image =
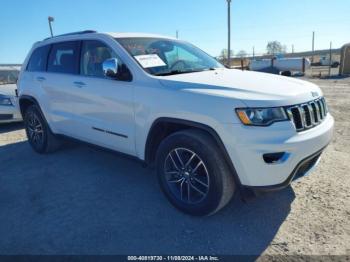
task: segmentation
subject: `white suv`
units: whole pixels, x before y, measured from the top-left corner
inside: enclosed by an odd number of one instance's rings
[[[189,43],[170,38],[147,34],[97,33],[93,31],[85,31],[50,38],[35,44],[24,63],[18,83],[20,108],[24,119],[29,142],[35,151],[43,154],[58,149],[61,137],[69,137],[133,156],[156,168],[162,190],[173,205],[185,212],[194,215],[206,215],[213,214],[228,203],[235,191],[246,193],[280,189],[289,185],[292,180],[305,174],[317,164],[322,152],[331,140],[334,121],[328,110],[320,89],[314,84],[286,77],[254,72],[227,69],[207,54]]]

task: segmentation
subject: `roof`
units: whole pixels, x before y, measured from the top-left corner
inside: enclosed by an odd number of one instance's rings
[[[155,34],[139,33],[121,33],[113,32],[99,33],[95,31],[89,30],[85,30],[87,31],[82,31],[58,35],[44,39],[43,41],[39,41],[34,44],[34,46],[40,45],[44,43],[52,43],[63,38],[64,39],[71,39],[79,36],[86,35],[90,35],[88,36],[95,35],[106,35],[115,38],[156,38],[169,39],[176,40],[176,38],[168,37]]]
[[[350,45],[350,43],[346,43],[348,44],[344,44],[342,47],[342,48],[347,47],[349,47]]]
[[[107,34],[113,37],[114,38],[159,38],[172,39],[176,39],[172,37],[171,37],[154,34],[144,33],[127,33],[109,32],[104,33]]]

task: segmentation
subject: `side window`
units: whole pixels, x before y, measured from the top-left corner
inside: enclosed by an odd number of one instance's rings
[[[48,62],[48,72],[62,73],[69,74],[78,74],[79,56],[79,51],[80,41],[72,41],[70,42],[65,42],[54,44],[52,46]]]
[[[118,58],[118,73],[117,80],[126,81],[131,81],[131,76],[130,72],[126,66],[116,54],[112,49],[105,44],[99,41],[93,40],[86,40],[88,41],[83,41],[81,57],[80,70],[80,74],[86,76],[90,76],[102,78],[105,78],[103,71],[103,62],[108,59],[114,58]]]
[[[46,71],[47,58],[50,47],[50,45],[48,45],[46,46],[40,47],[35,50],[34,51],[31,56],[29,60],[29,62],[27,66],[27,71],[36,72],[41,72]]]

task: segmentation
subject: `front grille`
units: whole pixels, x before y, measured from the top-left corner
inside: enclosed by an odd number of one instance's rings
[[[0,114],[0,120],[10,120],[14,117],[13,116],[12,114]]]
[[[288,115],[290,119],[293,123],[297,131],[300,132],[314,127],[320,124],[324,120],[328,113],[327,106],[324,97],[316,100],[306,103],[288,107],[286,109]]]

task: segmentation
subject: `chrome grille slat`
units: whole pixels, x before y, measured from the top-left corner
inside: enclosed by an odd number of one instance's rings
[[[317,102],[317,103],[319,107],[320,117],[320,118],[322,121],[324,117],[324,113],[322,105],[319,99]]]
[[[308,104],[304,104],[300,107],[303,109],[304,113],[304,126],[307,128],[311,127],[313,125],[311,119],[311,114],[309,109],[309,105]]]
[[[326,102],[324,98],[320,98],[322,99],[317,99],[306,103],[288,107],[285,108],[288,116],[291,121],[294,125],[297,131],[300,132],[314,127],[320,124],[326,117],[328,113]]]
[[[321,101],[324,111],[324,112],[326,116],[328,112],[327,107],[325,101],[324,97],[323,99],[322,97]]]
[[[314,115],[314,110],[311,103],[313,102],[310,103],[307,105],[310,113],[311,126],[312,125],[313,127],[316,123]]]
[[[304,126],[303,127],[302,117],[299,110],[298,106],[294,106],[296,107],[291,107],[290,109],[292,113],[293,117],[293,122],[295,127],[299,132],[299,130],[303,130]]]
[[[302,106],[297,107],[298,110],[300,115],[302,124],[302,128],[304,128],[306,125],[305,116],[305,112]]]
[[[319,121],[319,114],[318,107],[317,107],[315,102],[312,102],[310,103],[312,108],[313,108],[314,119],[314,123],[317,124]]]

